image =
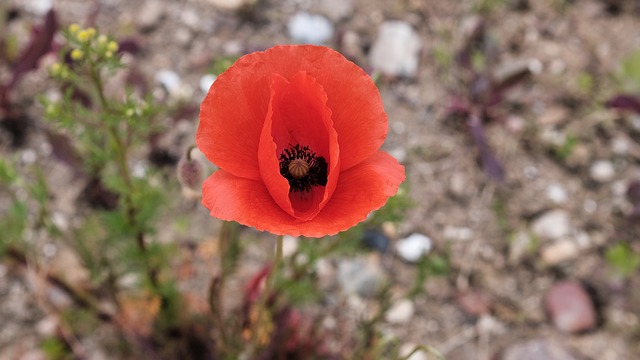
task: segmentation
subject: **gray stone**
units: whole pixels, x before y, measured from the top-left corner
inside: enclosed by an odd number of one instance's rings
[[[578,360],[581,358],[574,356],[571,352],[561,345],[550,339],[536,339],[527,342],[514,344],[508,347],[502,354],[501,360]]]
[[[419,60],[419,55],[422,48],[422,44],[419,36],[409,23],[398,21],[384,22],[379,29],[378,35],[373,45],[369,56],[371,64],[375,69],[387,75],[407,77],[414,77],[417,75]]]
[[[159,22],[164,15],[165,11],[165,3],[161,1],[155,0],[147,0],[141,7],[135,17],[136,21],[136,26],[142,31],[148,31],[157,26]]]
[[[320,10],[323,13],[330,19],[336,22],[347,18],[351,16],[354,11],[354,7],[353,0],[324,0],[319,2]]]
[[[345,260],[339,264],[337,275],[338,283],[344,292],[350,294],[356,294],[363,297],[370,297],[376,295],[386,280],[386,278],[379,265],[376,261],[367,260],[362,258],[351,260]]]
[[[555,209],[545,213],[535,220],[532,225],[532,230],[535,235],[545,239],[557,239],[568,235],[571,231],[570,218],[568,212],[561,209]]]
[[[334,30],[331,22],[326,18],[320,15],[313,15],[306,12],[299,12],[292,16],[287,25],[290,37],[295,41],[299,43],[318,44],[325,44],[333,35]]]

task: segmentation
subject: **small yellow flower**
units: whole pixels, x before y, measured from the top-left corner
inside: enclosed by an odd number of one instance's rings
[[[81,30],[77,33],[76,37],[78,41],[83,42],[87,42],[90,38],[89,32],[86,30]]]
[[[113,52],[117,52],[119,48],[119,47],[118,43],[114,41],[110,41],[107,46],[107,50]]]
[[[131,109],[127,109],[125,115],[128,117],[132,117],[135,113],[134,109],[133,109],[129,108]]]
[[[98,37],[98,43],[101,45],[103,45],[107,43],[108,41],[108,37],[106,35],[102,34]]]
[[[82,59],[84,57],[84,53],[82,50],[78,49],[73,49],[70,55],[72,59],[77,61]]]
[[[69,34],[70,33],[75,35],[80,29],[80,26],[78,24],[74,23],[68,27]]]
[[[95,37],[96,33],[97,33],[95,28],[91,27],[90,27],[86,29],[87,32],[90,38],[91,38]]]
[[[56,76],[60,75],[62,69],[62,65],[60,63],[56,62],[51,65],[49,71],[50,69],[50,73],[52,76]]]

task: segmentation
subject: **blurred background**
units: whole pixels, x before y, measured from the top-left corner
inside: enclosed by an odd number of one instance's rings
[[[0,229],[5,243],[26,243],[30,249],[23,258],[6,250],[0,260],[0,359],[90,358],[97,359],[136,357],[106,346],[115,331],[92,325],[71,333],[77,351],[55,351],[62,330],[60,311],[75,304],[65,291],[41,284],[53,273],[80,287],[97,281],[82,255],[63,239],[99,237],[100,231],[86,230],[86,213],[114,207],[118,200],[96,178],[84,171],[86,159],[74,146],[80,134],[46,121],[47,101],[65,100],[65,88],[51,80],[51,69],[64,43],[62,31],[72,24],[95,28],[118,43],[118,55],[126,66],[104,84],[106,95],[122,96],[129,87],[159,106],[151,119],[158,129],[130,148],[128,164],[134,177],[147,177],[166,194],[151,236],[159,243],[175,245],[173,264],[180,290],[195,308],[206,308],[206,289],[218,253],[214,241],[219,225],[199,203],[199,191],[177,181],[176,166],[194,140],[200,103],[215,78],[241,55],[280,44],[311,43],[332,47],[370,73],[380,90],[389,119],[389,135],[383,148],[406,166],[407,180],[400,198],[392,202],[389,216],[348,238],[354,249],[321,259],[314,270],[319,296],[304,307],[327,334],[328,349],[345,354],[332,334],[356,334],[359,322],[377,311],[379,302],[372,289],[386,282],[391,303],[379,322],[381,339],[392,338],[405,357],[417,343],[432,346],[449,359],[636,359],[640,350],[640,3],[634,0],[398,0],[139,0],[2,0],[0,7],[0,152],[7,175],[0,189]],[[244,251],[227,295],[233,309],[246,281],[266,262],[273,239],[249,229],[241,229]],[[288,255],[322,240],[285,238]],[[44,200],[34,197],[32,183],[45,184]],[[137,281],[124,273],[117,281],[124,289]],[[427,352],[417,351],[409,359],[429,359]],[[196,149],[189,154],[205,164],[205,160]],[[130,305],[134,313],[150,304]],[[15,198],[26,206],[15,210]],[[45,214],[36,205],[46,202]],[[206,176],[214,169],[206,163]]]

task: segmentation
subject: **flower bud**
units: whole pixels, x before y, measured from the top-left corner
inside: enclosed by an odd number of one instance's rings
[[[68,27],[69,34],[74,34],[74,35],[80,30],[80,26],[78,24],[74,23]]]
[[[87,42],[90,38],[89,32],[86,30],[80,30],[79,32],[78,30],[76,37],[78,41],[83,42]]]
[[[110,41],[107,45],[107,50],[114,53],[118,51],[119,47],[118,43],[114,41]]]
[[[191,190],[199,191],[202,183],[203,173],[203,166],[200,161],[191,157],[191,152],[195,147],[190,147],[185,154],[178,163],[177,167],[177,171],[178,179],[183,186]]]
[[[73,49],[70,55],[71,59],[78,61],[82,59],[84,57],[84,53],[82,50],[78,49]]]

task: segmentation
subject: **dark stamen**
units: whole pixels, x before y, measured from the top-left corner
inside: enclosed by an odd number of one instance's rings
[[[302,146],[298,145],[293,146],[291,145],[283,151],[279,158],[280,162],[280,174],[288,180],[290,187],[290,192],[309,192],[313,186],[325,186],[327,182],[327,176],[328,168],[326,160],[322,157],[311,151],[308,146]]]

